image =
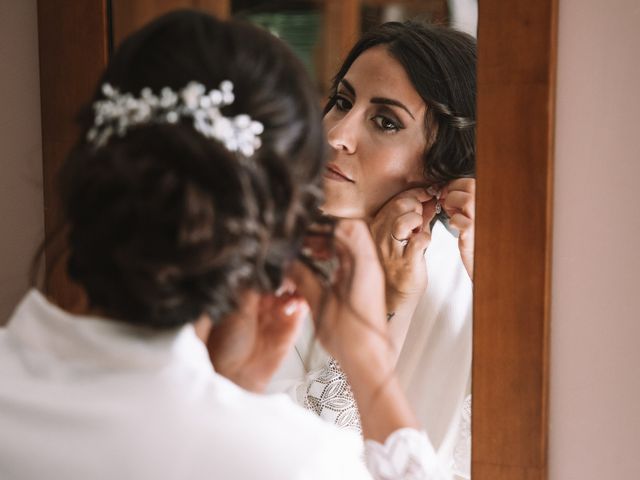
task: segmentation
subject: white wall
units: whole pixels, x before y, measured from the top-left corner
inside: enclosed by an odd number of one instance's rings
[[[640,0],[560,0],[555,185],[550,407],[550,480],[640,479],[640,455],[638,451],[640,432],[640,161]]]
[[[38,57],[36,0],[0,0],[0,184],[0,325],[4,323],[16,303],[28,287],[27,273],[29,264],[44,232],[42,177],[39,76]]]

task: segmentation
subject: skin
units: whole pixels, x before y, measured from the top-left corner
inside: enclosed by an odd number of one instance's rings
[[[401,428],[417,428],[418,424],[393,370],[395,361],[389,338],[389,327],[384,315],[384,277],[367,225],[357,220],[342,220],[335,230],[336,247],[340,265],[336,283],[328,290],[309,269],[297,262],[292,265],[289,272],[290,292],[276,297],[251,291],[245,292],[243,307],[215,327],[196,325],[202,332],[216,370],[246,389],[261,393],[274,370],[291,347],[301,321],[311,307],[316,327],[317,337],[329,354],[337,360],[351,380],[351,387],[359,407],[364,437],[382,442],[393,432]],[[202,317],[198,323],[209,321]],[[352,348],[354,343],[360,346],[356,349]]]
[[[335,165],[354,182],[339,181],[326,176],[325,186],[326,202],[322,209],[328,214],[344,218],[360,218],[371,221],[378,211],[390,198],[411,187],[425,185],[422,162],[422,153],[427,149],[424,128],[426,105],[413,87],[409,78],[400,63],[388,54],[384,46],[370,48],[357,58],[338,87],[335,106],[325,115],[324,121],[331,150],[328,168]],[[381,98],[402,104],[406,108],[380,103]]]
[[[262,392],[288,352],[292,348],[303,321],[309,312],[307,302],[301,297],[288,292],[275,295],[263,294],[250,290],[243,292],[240,309],[215,324],[207,315],[202,315],[195,325],[197,335],[206,343],[212,363],[217,371],[247,390],[255,392]]]
[[[451,225],[460,231],[460,248],[463,259],[473,260],[473,226],[475,181],[471,179],[454,180],[435,195],[423,174],[423,157],[428,137],[423,125],[427,109],[402,67],[382,46],[367,50],[354,63],[339,87],[335,106],[325,117],[328,139],[332,149],[325,185],[326,201],[323,212],[336,217],[365,220],[342,220],[336,230],[337,249],[341,267],[337,282],[329,292],[307,268],[295,263],[290,272],[291,292],[279,300],[249,291],[243,309],[204,337],[217,370],[251,391],[261,391],[286,352],[290,349],[308,304],[316,321],[317,337],[328,352],[338,361],[349,378],[360,412],[365,437],[382,441],[397,428],[417,426],[416,420],[393,372],[394,366],[416,305],[427,283],[424,253],[430,242],[429,222],[434,217],[437,200],[449,216]],[[396,312],[392,322],[387,322],[385,312]],[[395,239],[407,239],[406,246]]]
[[[382,45],[366,50],[356,59],[337,88],[334,107],[325,115],[324,121],[331,152],[325,180],[325,203],[322,210],[327,214],[343,218],[361,218],[368,224],[385,274],[386,311],[393,314],[391,336],[398,355],[404,341],[411,318],[427,285],[427,275],[424,254],[431,240],[429,224],[434,216],[437,201],[450,217],[450,225],[460,231],[459,244],[462,259],[469,274],[473,276],[473,228],[475,179],[456,179],[440,190],[433,189],[424,174],[423,157],[435,132],[425,132],[425,117],[428,107],[417,92],[403,66]]]

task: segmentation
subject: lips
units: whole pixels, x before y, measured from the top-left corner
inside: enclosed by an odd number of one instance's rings
[[[353,183],[355,183],[355,181],[341,170],[336,164],[330,162],[326,167],[325,177],[330,179],[346,181]]]

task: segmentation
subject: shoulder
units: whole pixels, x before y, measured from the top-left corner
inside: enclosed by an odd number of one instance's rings
[[[264,479],[299,478],[366,478],[364,466],[360,460],[362,444],[358,436],[343,432],[324,422],[311,413],[293,403],[290,398],[283,394],[269,395],[259,395],[244,391],[224,378],[216,376],[215,387],[209,396],[206,407],[200,406],[201,414],[191,417],[190,426],[196,430],[195,437],[203,437],[198,445],[216,445],[215,453],[203,451],[201,458],[207,459],[207,467],[219,478],[225,478],[224,469],[234,478],[259,478]],[[220,389],[227,391],[220,396]]]

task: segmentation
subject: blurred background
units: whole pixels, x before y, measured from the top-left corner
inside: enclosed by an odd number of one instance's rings
[[[122,39],[153,18],[172,9],[184,7],[198,8],[222,18],[233,16],[246,19],[267,29],[290,45],[303,62],[317,83],[319,91],[323,94],[327,92],[331,79],[349,49],[362,34],[378,24],[390,21],[419,20],[442,24],[452,25],[475,36],[477,25],[477,0],[284,0],[276,1],[254,0],[110,0],[112,26],[112,47],[117,46]]]

